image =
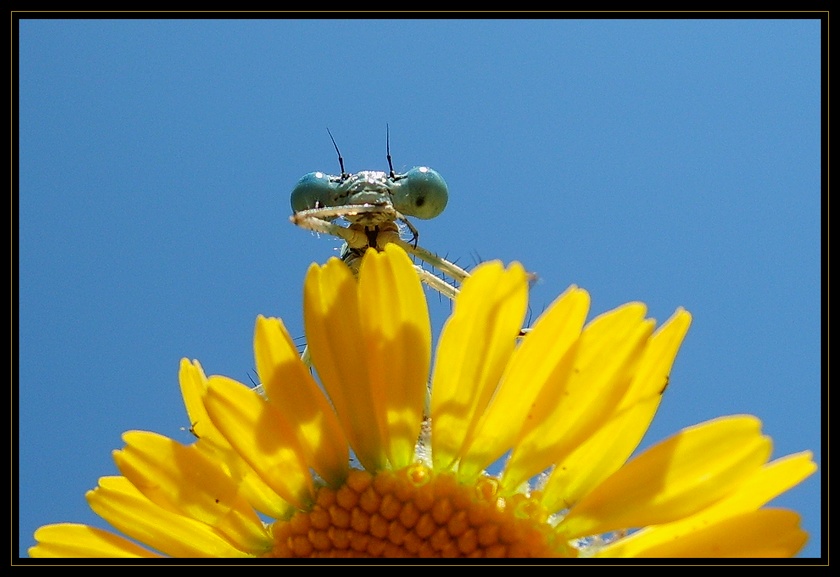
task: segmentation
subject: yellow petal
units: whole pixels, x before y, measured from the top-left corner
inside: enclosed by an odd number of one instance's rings
[[[254,509],[271,517],[284,519],[293,507],[269,487],[259,476],[248,463],[243,460],[233,447],[225,440],[226,449],[221,449],[218,444],[205,443],[204,439],[198,439],[193,445],[196,449],[208,458],[219,463],[239,484],[240,492],[243,497]]]
[[[760,434],[761,421],[752,416],[731,416],[717,419],[688,428],[644,452],[617,471],[577,503],[559,525],[561,532],[570,538],[673,521],[690,515],[731,493],[748,476],[752,474],[766,462],[772,448],[770,439]]]
[[[366,357],[371,390],[391,467],[402,468],[413,462],[415,445],[420,431],[427,388],[431,350],[431,329],[425,296],[412,262],[404,251],[394,244],[388,244],[381,253],[369,248],[363,259],[359,273],[359,307],[363,342],[367,345]]]
[[[207,410],[216,427],[224,434],[226,439],[273,491],[298,508],[305,508],[312,502],[314,489],[310,472],[294,430],[282,414],[252,389],[225,377],[213,376],[208,379],[208,389],[204,399]]]
[[[817,470],[811,451],[805,451],[780,458],[768,463],[744,482],[739,490],[712,507],[718,509],[729,511],[748,511],[762,506],[789,489],[798,484]]]
[[[254,343],[257,371],[270,404],[282,412],[295,431],[306,461],[330,486],[336,486],[346,478],[349,459],[348,446],[339,422],[330,404],[306,367],[301,360],[291,337],[282,322],[275,318],[266,318],[260,315],[256,322]]]
[[[114,452],[114,458],[121,473],[150,500],[165,509],[198,520],[215,527],[241,550],[270,549],[272,541],[259,517],[239,493],[237,482],[222,470],[219,463],[210,459],[194,446],[186,447],[159,434],[142,431],[124,432],[123,438],[127,445],[124,449]]]
[[[574,346],[580,335],[589,307],[589,295],[583,290],[572,286],[552,304],[537,320],[515,351],[503,375],[498,389],[485,413],[480,418],[473,441],[468,448],[469,460],[458,469],[462,475],[475,475],[518,442],[521,423],[541,420],[549,408],[537,403],[537,395],[547,387],[555,387],[566,380],[574,359]]]
[[[208,525],[163,509],[147,499],[123,477],[102,477],[99,482],[99,487],[87,493],[86,497],[91,508],[99,515],[124,534],[165,554],[175,557],[243,557],[249,554],[234,547],[230,542]]]
[[[637,557],[664,544],[675,541],[690,533],[715,524],[735,515],[755,511],[776,497],[802,481],[816,470],[810,450],[778,459],[768,463],[744,480],[736,491],[695,514],[678,521],[645,528],[612,543],[599,552],[596,556],[613,557]]]
[[[623,410],[609,419],[606,423],[584,442],[559,460],[543,486],[540,502],[547,511],[555,512],[570,508],[585,494],[619,468],[638,444],[637,434],[641,424],[648,425],[660,401],[659,395],[654,395]]]
[[[645,306],[639,303],[630,303],[595,318],[585,327],[577,345],[577,353],[567,379],[547,386],[540,392],[536,404],[540,411],[539,417],[524,423],[522,436],[517,442],[502,477],[502,485],[509,491],[563,458],[598,430],[618,405],[630,386],[632,376],[648,338],[653,331],[653,321],[644,318]]]
[[[203,403],[203,397],[207,388],[207,379],[198,361],[191,362],[182,358],[179,375],[182,393],[190,420],[192,433],[197,437],[196,448],[209,457],[221,461],[230,469],[231,475],[240,479],[242,495],[259,511],[275,518],[283,518],[291,507],[264,483],[248,464],[244,462],[210,420]]]
[[[384,432],[380,428],[368,371],[366,344],[362,341],[358,304],[358,283],[349,268],[338,259],[332,258],[322,267],[312,264],[308,271],[304,288],[304,324],[312,360],[322,383],[329,396],[345,434],[356,456],[367,470],[380,470],[386,467],[387,459],[383,443]]]
[[[807,542],[807,533],[800,528],[800,516],[792,511],[781,509],[763,509],[734,516],[671,541],[666,542],[638,553],[637,557],[674,558],[786,558],[794,556]]]
[[[550,511],[571,507],[583,495],[623,465],[636,448],[647,430],[658,408],[675,357],[690,324],[690,315],[680,308],[648,341],[627,394],[619,404],[618,411],[585,441],[558,461],[543,490],[542,504]]]
[[[519,334],[527,305],[527,276],[521,265],[513,263],[506,271],[498,261],[481,264],[464,283],[454,305],[454,311],[443,329],[438,346],[433,377],[431,405],[432,453],[435,470],[451,468],[463,452],[473,434],[478,419],[485,409],[495,391],[503,370],[509,359]]]
[[[651,337],[646,346],[627,393],[618,406],[618,411],[632,405],[640,399],[646,399],[652,394],[663,395],[669,383],[669,376],[676,356],[690,326],[692,318],[689,312],[680,307],[675,312]]]
[[[207,379],[199,362],[195,360],[191,362],[184,357],[180,362],[179,379],[182,394],[190,421],[191,432],[205,443],[218,447],[223,450],[231,448],[223,436],[215,427],[207,414],[203,401],[203,396],[206,390]]]
[[[34,536],[38,543],[28,550],[29,557],[36,558],[151,558],[160,556],[125,539],[107,531],[97,528],[79,524],[63,523],[43,526],[35,531]]]

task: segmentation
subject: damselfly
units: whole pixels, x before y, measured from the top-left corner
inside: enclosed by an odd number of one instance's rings
[[[308,173],[298,181],[291,194],[292,222],[305,229],[338,237],[345,241],[339,257],[357,273],[361,257],[368,248],[382,249],[387,243],[393,243],[453,280],[449,282],[419,265],[415,264],[420,280],[453,300],[458,293],[457,285],[469,276],[468,272],[451,262],[417,245],[419,233],[407,217],[430,219],[440,215],[448,202],[448,188],[441,175],[429,167],[420,166],[398,175],[394,170],[388,142],[385,149],[390,172],[362,171],[352,174],[346,172],[341,154],[333,138],[333,144],[338,155],[341,174],[337,176],[319,172]],[[403,240],[401,227],[406,228],[412,237],[409,241]]]

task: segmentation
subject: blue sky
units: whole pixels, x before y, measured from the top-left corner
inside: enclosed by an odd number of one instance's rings
[[[423,164],[437,169],[450,185],[449,206],[436,220],[416,221],[422,246],[471,267],[478,259],[518,260],[539,277],[530,294],[534,317],[571,283],[590,291],[592,317],[628,301],[642,300],[660,323],[683,305],[695,319],[671,373],[670,385],[643,448],[701,420],[732,414],[755,414],[774,441],[774,457],[810,449],[821,464],[821,79],[820,22],[815,19],[697,20],[453,20],[421,19],[127,20],[22,20],[20,24],[19,353],[19,553],[24,556],[37,526],[62,520],[108,526],[88,509],[84,496],[100,477],[117,473],[110,455],[127,429],[151,430],[190,443],[177,377],[180,358],[198,359],[208,374],[223,374],[247,383],[253,374],[252,336],[257,314],[282,317],[294,336],[302,336],[302,281],[308,265],[335,255],[340,242],[292,226],[288,193],[307,171],[339,172],[327,126],[341,149],[348,171],[386,170],[385,127],[390,125],[390,147],[397,172]],[[800,556],[818,557],[821,549],[821,477],[818,473],[772,503],[799,511],[811,539]],[[438,332],[450,309],[446,300],[430,295],[433,330]]]

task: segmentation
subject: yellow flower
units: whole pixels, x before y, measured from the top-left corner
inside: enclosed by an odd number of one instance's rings
[[[556,300],[523,338],[521,328],[527,305],[527,274],[519,264],[484,263],[465,281],[439,340],[430,386],[431,332],[425,296],[407,254],[392,244],[381,252],[367,251],[357,278],[337,258],[309,269],[305,283],[304,320],[316,382],[280,319],[257,318],[254,347],[262,393],[220,375],[206,378],[198,362],[181,361],[180,382],[196,442],[188,446],[148,431],[126,432],[126,447],[113,454],[122,476],[100,478],[99,486],[86,495],[92,509],[130,539],[77,523],[49,525],[36,530],[32,557],[98,556],[259,557],[369,556],[568,557],[781,557],[795,555],[808,539],[795,512],[763,506],[813,473],[816,467],[807,451],[769,462],[772,441],[761,433],[759,419],[744,415],[723,417],[685,429],[628,461],[654,417],[675,356],[691,321],[681,308],[657,330],[641,303],[630,303],[586,322],[589,294],[573,286]]]

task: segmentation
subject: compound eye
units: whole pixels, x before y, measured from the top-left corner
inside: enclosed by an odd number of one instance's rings
[[[321,172],[311,172],[302,177],[295,186],[291,194],[291,207],[295,213],[304,210],[329,206],[331,194],[335,187],[335,183],[331,182],[329,175]]]
[[[423,219],[430,219],[435,217],[443,211],[448,201],[448,188],[444,180],[439,173],[429,167],[415,167],[399,177],[393,188],[394,200],[394,207],[399,211],[408,216],[412,216]]]

